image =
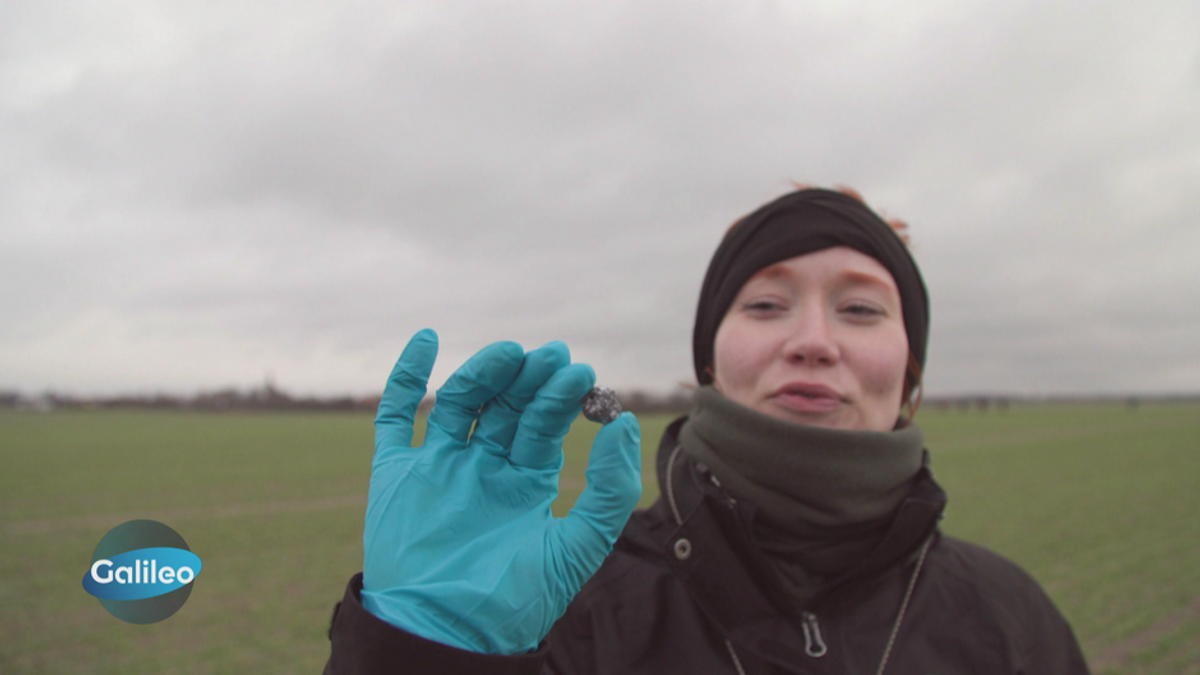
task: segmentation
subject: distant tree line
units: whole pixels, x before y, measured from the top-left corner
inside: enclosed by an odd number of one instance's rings
[[[239,411],[351,411],[374,412],[378,407],[380,396],[296,397],[268,382],[260,387],[242,390],[231,387],[188,396],[160,393],[137,395],[94,396],[89,397],[49,392],[32,396],[13,391],[0,391],[0,408],[42,411],[61,409],[92,410],[112,410],[129,409],[152,410]],[[690,408],[691,392],[681,389],[665,396],[640,391],[619,392],[618,397],[626,410],[644,414],[663,413],[686,413]],[[428,413],[435,401],[432,395],[424,399],[417,410],[421,413]]]
[[[241,390],[232,387],[188,396],[165,394],[98,396],[89,397],[60,394],[51,392],[31,396],[15,391],[0,391],[0,409],[13,409],[43,411],[58,409],[96,410],[119,409],[221,411],[345,411],[374,412],[379,404],[379,396],[358,397],[350,396],[319,397],[313,396],[295,397],[268,382],[261,387]],[[1044,397],[1030,396],[975,395],[924,397],[920,409],[945,412],[1006,411],[1010,406],[1048,403],[1119,403],[1134,411],[1143,403],[1200,402],[1200,394],[1174,395],[1051,396]],[[691,409],[692,389],[682,386],[665,395],[636,390],[617,392],[624,409],[640,414],[685,414]],[[429,396],[419,405],[418,412],[427,413],[434,405],[434,396]]]
[[[0,408],[12,408],[30,410],[78,409],[86,410],[97,409],[189,410],[206,411],[257,410],[270,411],[373,411],[378,407],[379,397],[357,397],[347,396],[325,397],[295,397],[268,383],[261,387],[242,391],[232,387],[188,396],[160,393],[137,395],[94,396],[88,397],[50,392],[34,396],[27,396],[17,392],[0,392]]]

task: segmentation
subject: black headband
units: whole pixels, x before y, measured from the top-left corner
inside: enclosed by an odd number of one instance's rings
[[[718,327],[743,284],[758,271],[780,261],[837,246],[847,246],[878,260],[890,273],[899,291],[909,347],[919,365],[924,368],[929,321],[927,291],[915,262],[894,229],[856,198],[839,192],[823,189],[803,189],[783,196],[763,206],[740,221],[728,232],[712,258],[701,289],[693,336],[694,368],[701,385],[712,384],[712,375],[707,371],[713,362],[714,341]]]

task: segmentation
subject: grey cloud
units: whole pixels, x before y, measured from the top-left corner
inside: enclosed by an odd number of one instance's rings
[[[690,329],[697,289],[709,256],[729,222],[798,181],[854,184],[876,207],[912,222],[915,249],[934,298],[929,391],[1099,391],[1195,389],[1183,375],[1200,369],[1189,347],[1200,325],[1196,308],[1200,163],[1200,41],[1193,33],[1200,11],[1191,3],[1121,3],[932,4],[919,10],[850,5],[601,3],[567,7],[555,3],[355,5],[195,4],[55,7],[10,3],[0,13],[0,196],[0,297],[8,315],[0,324],[0,386],[73,386],[47,344],[88,351],[69,328],[92,316],[108,316],[136,337],[113,338],[105,357],[125,367],[97,368],[74,386],[150,387],[159,384],[137,368],[137,352],[205,336],[230,365],[287,362],[305,387],[373,387],[378,378],[319,373],[321,364],[387,363],[413,329],[432,324],[443,334],[443,363],[501,337],[531,345],[562,337],[620,386],[668,387],[690,377]],[[1150,362],[1123,358],[1140,345]]]

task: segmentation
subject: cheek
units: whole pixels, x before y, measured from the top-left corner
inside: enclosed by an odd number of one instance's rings
[[[876,395],[890,398],[894,396],[898,398],[902,391],[908,363],[908,348],[906,335],[901,334],[898,339],[894,335],[890,340],[880,341],[873,341],[858,351],[859,356],[856,370],[864,390]]]
[[[762,336],[742,328],[736,320],[727,320],[720,326],[714,341],[714,376],[718,388],[728,395],[732,391],[752,387],[763,367],[763,361],[768,351]]]

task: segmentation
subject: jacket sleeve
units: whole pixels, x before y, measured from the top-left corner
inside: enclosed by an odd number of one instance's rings
[[[536,653],[514,656],[490,655],[462,650],[422,638],[398,628],[376,617],[361,605],[362,573],[350,579],[343,599],[335,608],[330,628],[331,654],[324,670],[325,675],[378,675],[400,673],[416,675],[474,675],[478,674],[513,675],[536,675],[542,671],[548,651],[544,643]]]

